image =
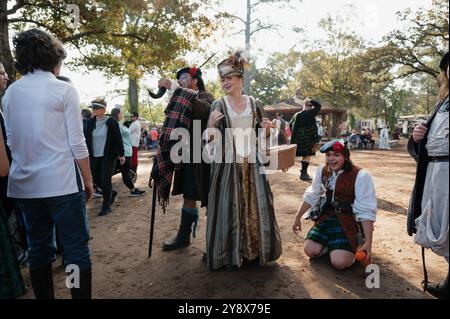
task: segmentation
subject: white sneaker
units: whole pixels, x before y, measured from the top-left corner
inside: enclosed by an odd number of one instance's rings
[[[96,190],[93,195],[93,198],[102,198],[103,196],[101,191],[100,190]]]

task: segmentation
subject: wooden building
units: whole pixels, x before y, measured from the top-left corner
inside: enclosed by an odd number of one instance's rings
[[[340,133],[339,127],[341,123],[347,121],[347,110],[341,109],[327,105],[323,105],[319,114],[316,118],[321,123],[325,130],[327,139],[338,137]],[[271,120],[275,119],[277,113],[281,114],[284,119],[289,122],[296,113],[301,111],[303,109],[303,105],[292,99],[285,101],[272,105],[265,106],[264,108],[269,119]]]

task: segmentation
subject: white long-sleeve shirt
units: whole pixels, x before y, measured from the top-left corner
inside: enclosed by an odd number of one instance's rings
[[[70,84],[57,79],[52,73],[39,70],[32,73],[28,73],[9,87],[2,100],[4,111],[7,143],[12,153],[12,161],[10,169],[8,184],[8,196],[14,198],[42,198],[60,196],[75,193],[79,191],[76,178],[76,170],[79,170],[74,160],[88,158],[88,152],[83,132],[82,120],[78,94],[75,88]]]
[[[355,183],[355,199],[353,205],[353,212],[358,222],[359,221],[376,221],[377,205],[377,201],[373,179],[368,173],[361,169],[358,173]],[[305,190],[303,200],[313,207],[318,201],[323,193],[322,184],[322,172],[324,167],[322,164],[318,169],[311,185]],[[344,171],[341,171],[337,174],[333,171],[329,184],[329,189],[334,190],[338,176]]]
[[[141,134],[141,125],[139,121],[140,120],[134,120],[136,121],[132,122],[129,128],[130,135],[131,141],[133,147],[139,147]]]

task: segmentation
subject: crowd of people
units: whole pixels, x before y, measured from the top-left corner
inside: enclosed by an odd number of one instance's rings
[[[353,129],[349,137],[345,137],[350,144],[352,149],[375,149],[376,142],[378,141],[378,149],[382,150],[386,150],[391,149],[391,144],[393,144],[393,141],[399,141],[401,137],[400,131],[396,128],[390,135],[390,130],[387,125],[383,125],[379,130],[373,130],[369,128],[364,128],[361,130]]]
[[[274,129],[291,130],[291,143],[297,145],[297,156],[301,157],[300,180],[312,183],[306,190],[292,226],[294,232],[302,231],[302,218],[314,221],[303,247],[307,257],[316,258],[328,253],[333,267],[340,270],[349,268],[354,262],[357,253],[364,252],[363,263],[371,263],[374,226],[377,212],[377,201],[373,179],[369,173],[352,162],[348,140],[335,139],[318,148],[320,136],[315,118],[322,106],[317,99],[306,99],[302,110],[288,124],[279,116],[274,124],[269,120],[260,102],[253,97],[242,94],[247,60],[237,51],[219,63],[217,69],[224,94],[215,98],[207,91],[199,67],[186,67],[177,71],[175,80],[161,79],[158,86],[169,91],[170,97],[163,126],[158,134],[149,132],[153,147],[157,146],[149,182],[156,192],[159,204],[165,209],[171,195],[184,195],[177,235],[162,244],[163,251],[173,251],[190,245],[191,235],[196,238],[196,227],[199,215],[198,204],[207,211],[206,244],[203,260],[209,271],[225,268],[236,270],[247,264],[263,265],[278,260],[282,254],[282,240],[275,213],[276,202],[258,148],[248,148],[231,130],[251,130],[260,141],[270,140]],[[66,52],[58,39],[43,31],[33,29],[19,33],[13,40],[15,67],[22,77],[8,86],[2,101],[2,132],[0,142],[0,174],[3,178],[0,211],[0,297],[15,298],[25,293],[20,269],[6,222],[9,213],[15,209],[24,217],[29,245],[29,274],[35,298],[55,298],[52,265],[55,260],[55,225],[63,252],[65,266],[76,266],[79,270],[79,285],[70,288],[72,298],[91,298],[92,284],[92,268],[86,203],[93,195],[104,198],[99,216],[109,215],[117,193],[112,186],[112,176],[119,171],[132,196],[140,196],[145,192],[135,187],[141,131],[138,114],[134,112],[130,123],[121,123],[123,115],[120,109],[113,109],[108,116],[106,100],[100,98],[94,99],[89,110],[80,111],[77,89],[66,79],[58,78]],[[410,234],[417,232],[415,239],[417,243],[448,259],[448,183],[438,177],[448,173],[448,53],[441,62],[441,89],[436,110],[429,122],[414,129],[410,150],[418,159],[417,176],[408,218]],[[176,164],[172,159],[172,149],[178,141],[170,137],[175,128],[190,132],[186,159]],[[437,297],[448,297],[448,278],[436,286],[425,281],[425,289]],[[318,150],[324,155],[324,164],[320,165],[313,178],[308,173],[309,162]],[[210,152],[210,145],[219,159],[211,162],[194,160],[197,155]],[[4,90],[8,79],[4,69],[0,66],[0,89]],[[195,120],[207,136],[194,134]]]
[[[143,129],[141,137],[140,148],[144,150],[156,150],[160,133],[159,131],[161,131],[156,127],[151,127],[153,128],[148,131],[147,129]]]
[[[374,149],[375,143],[375,142],[372,131],[370,128],[363,128],[359,133],[357,129],[353,129],[351,134],[348,138],[348,142],[352,145],[352,148],[357,149]]]

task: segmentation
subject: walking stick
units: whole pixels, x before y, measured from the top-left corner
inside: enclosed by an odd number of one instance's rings
[[[152,201],[151,214],[150,234],[149,243],[148,254],[148,258],[150,258],[152,253],[152,248],[154,229],[155,216],[156,204],[157,192],[157,188],[154,181],[153,181],[152,185],[153,191]]]

